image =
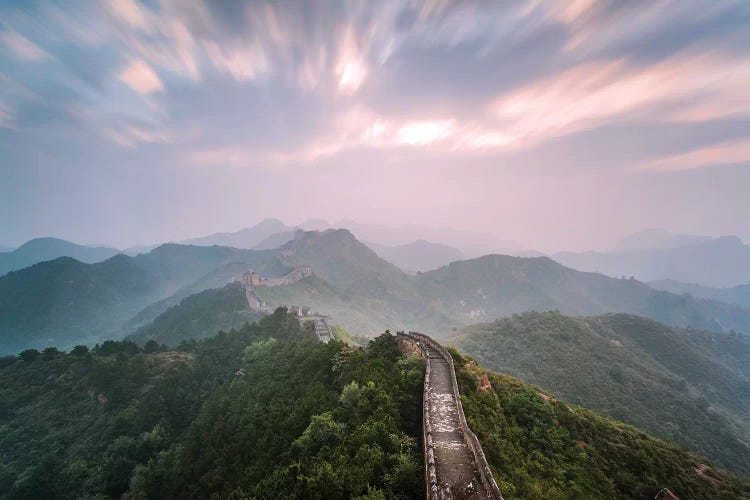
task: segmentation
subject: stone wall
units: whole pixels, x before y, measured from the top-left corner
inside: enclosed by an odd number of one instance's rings
[[[465,441],[471,451],[486,493],[488,498],[494,500],[503,500],[499,489],[495,481],[480,444],[479,440],[467,424],[463,410],[452,357],[448,351],[430,337],[416,332],[398,332],[397,337],[402,352],[413,352],[417,350],[422,358],[426,359],[427,355],[423,346],[428,346],[439,352],[449,365],[454,396],[458,410],[461,429]],[[436,473],[431,433],[427,426],[429,421],[427,413],[428,409],[428,398],[430,378],[430,364],[427,363],[423,392],[423,451],[425,466],[425,480],[427,489],[426,498],[430,500],[437,500],[436,496],[431,485],[436,483]]]

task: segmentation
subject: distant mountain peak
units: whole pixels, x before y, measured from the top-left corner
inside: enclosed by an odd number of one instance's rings
[[[276,218],[264,218],[263,220],[251,228],[246,228],[244,229],[262,228],[266,228],[270,227],[282,230],[288,227],[280,220]]]
[[[74,243],[64,240],[60,238],[52,237],[38,237],[29,240],[19,246],[18,249],[24,248],[28,248],[43,244],[55,243],[66,244],[74,245]]]
[[[347,229],[341,228],[331,228],[320,231],[316,230],[307,231],[302,229],[297,229],[294,233],[294,239],[286,244],[285,247],[293,246],[297,242],[301,242],[309,244],[316,243],[324,244],[341,243],[350,243],[355,242],[360,244],[364,247],[366,246],[358,241],[356,237]]]
[[[607,253],[594,252],[576,253],[563,252],[552,256],[563,264],[578,270],[598,272],[611,276],[634,276],[642,281],[661,281],[669,279],[686,283],[691,283],[714,287],[729,287],[747,284],[750,280],[750,247],[745,245],[737,235],[728,235],[715,238],[690,235],[678,235],[658,230],[641,233],[648,235],[641,240],[637,234],[619,251]]]
[[[234,232],[230,232],[214,233],[207,236],[180,241],[183,244],[205,246],[225,246],[243,249],[251,249],[272,235],[292,230],[281,221],[274,218],[265,218],[254,226],[241,229]]]
[[[637,232],[627,236],[621,240],[615,247],[615,252],[625,252],[655,250],[665,250],[694,245],[712,240],[708,236],[674,233],[664,229],[653,228]]]
[[[40,237],[27,241],[11,252],[0,253],[0,277],[10,271],[19,270],[37,263],[56,259],[64,256],[71,257],[80,262],[91,263],[103,261],[120,252],[114,248],[87,246],[77,244],[55,237]]]
[[[724,235],[726,236],[721,236],[712,241],[714,241],[719,244],[724,244],[730,246],[744,246],[743,240],[739,237],[735,235]]]

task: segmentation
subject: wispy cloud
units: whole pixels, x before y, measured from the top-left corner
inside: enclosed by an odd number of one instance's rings
[[[10,107],[0,101],[0,127],[8,128],[12,128],[13,111]]]
[[[505,2],[474,0],[343,2],[335,0],[290,1],[72,0],[61,3],[0,2],[0,159],[1,174],[37,183],[5,213],[23,213],[48,203],[38,179],[64,171],[78,182],[88,182],[93,170],[104,185],[115,175],[133,182],[138,196],[153,185],[124,169],[138,165],[145,179],[166,179],[194,191],[193,203],[178,209],[198,207],[197,199],[214,197],[233,214],[247,213],[258,198],[237,187],[239,207],[223,202],[229,184],[224,177],[210,187],[217,166],[235,167],[231,175],[266,192],[269,206],[295,206],[301,202],[285,189],[290,179],[326,185],[320,204],[330,203],[329,194],[356,192],[370,209],[397,186],[407,192],[424,184],[446,188],[425,202],[425,216],[452,217],[461,224],[484,212],[492,225],[526,199],[543,199],[547,203],[528,208],[541,221],[550,221],[549,214],[578,223],[595,213],[593,196],[605,197],[608,209],[625,178],[640,197],[645,188],[638,182],[664,183],[651,191],[655,208],[688,190],[682,183],[701,177],[726,190],[740,192],[750,179],[748,169],[708,167],[744,164],[750,133],[750,37],[750,6],[746,0],[524,0]],[[475,209],[460,211],[453,187],[469,178],[464,199]],[[528,225],[529,234],[571,234],[570,227],[547,227]],[[559,189],[582,178],[593,179],[585,188]],[[496,196],[500,185],[508,185],[509,198]],[[386,165],[394,166],[391,178],[381,176]],[[750,207],[738,194],[733,206]],[[707,184],[694,184],[693,193],[703,193]],[[673,175],[655,176],[652,171],[670,171]],[[731,220],[731,212],[713,220]]]
[[[150,25],[146,9],[142,7],[139,3],[134,0],[106,0],[103,3],[112,15],[119,20],[128,25],[144,31],[148,29]]]
[[[217,69],[229,73],[236,81],[250,81],[268,72],[269,68],[268,62],[262,48],[256,45],[248,45],[243,47],[233,48],[223,48],[215,42],[207,42],[204,46],[208,57]]]
[[[0,31],[0,42],[17,60],[35,62],[51,59],[51,56],[44,50],[16,31],[10,30]]]
[[[146,62],[135,60],[128,63],[120,72],[119,77],[124,83],[137,92],[143,94],[148,94],[163,90],[163,85],[159,77],[156,73]]]
[[[702,168],[717,167],[741,164],[750,164],[750,141],[739,141],[698,149],[689,152],[646,161],[636,167],[642,170],[664,171],[675,172]]]
[[[728,114],[750,112],[750,101],[741,90],[750,87],[750,59],[738,61],[713,53],[694,54],[689,52],[645,67],[634,67],[624,59],[586,63],[554,76],[530,84],[500,97],[492,107],[502,130],[509,136],[531,145],[550,138],[573,133],[617,120],[638,119],[687,121],[719,118]],[[654,109],[660,109],[659,115],[652,114]]]

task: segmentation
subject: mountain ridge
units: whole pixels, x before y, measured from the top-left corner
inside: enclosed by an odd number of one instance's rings
[[[102,246],[89,246],[79,245],[62,239],[50,237],[42,237],[30,240],[10,251],[0,253],[0,276],[32,265],[40,262],[53,260],[59,257],[71,257],[81,262],[88,263],[100,262],[120,253],[118,249]]]
[[[293,229],[289,227],[279,220],[272,218],[267,218],[253,226],[232,232],[227,232],[215,233],[205,236],[183,240],[178,243],[183,244],[205,246],[224,246],[245,249],[252,249],[265,239],[272,235]]]
[[[369,242],[363,242],[372,249],[381,257],[387,261],[393,263],[401,269],[411,274],[418,272],[425,272],[465,258],[464,254],[459,249],[445,244],[435,243],[422,239],[418,239],[412,242],[400,245],[387,246]]]
[[[26,348],[53,345],[66,348],[76,343],[91,343],[107,338],[121,338],[127,333],[126,326],[143,308],[174,295],[199,280],[213,284],[218,281],[210,279],[211,273],[231,262],[243,262],[241,269],[256,268],[262,272],[275,270],[276,257],[272,253],[221,247],[208,247],[164,244],[150,252],[133,257],[120,254],[98,263],[86,264],[68,257],[38,263],[30,267],[11,272],[0,278],[0,353],[9,353]],[[217,278],[222,287],[229,280],[224,275]],[[157,314],[173,303],[167,302]]]
[[[673,280],[660,280],[647,283],[654,288],[677,294],[688,294],[694,297],[699,298],[715,300],[750,309],[750,284],[739,285],[732,287],[721,288],[715,287],[710,287],[693,283],[686,283]]]
[[[553,254],[552,258],[565,265],[581,271],[598,272],[611,276],[634,276],[643,281],[673,280],[715,287],[729,287],[750,283],[750,247],[746,245],[736,236],[724,236],[663,249],[653,249],[619,252],[585,252],[581,253],[563,252]]]
[[[411,276],[379,256],[346,229],[317,232],[296,231],[294,239],[276,250],[246,250],[227,247],[164,244],[148,253],[132,257],[121,255],[96,267],[83,263],[73,271],[58,263],[41,263],[43,272],[20,270],[0,279],[0,311],[8,311],[0,319],[0,333],[5,338],[14,338],[18,342],[2,346],[10,351],[28,346],[44,346],[45,339],[58,339],[55,343],[65,346],[67,336],[90,340],[106,336],[120,338],[195,293],[212,288],[221,288],[250,269],[268,277],[281,276],[298,265],[309,265],[321,280],[273,291],[281,305],[289,300],[302,301],[306,293],[328,298],[317,302],[323,311],[343,319],[342,326],[356,334],[373,335],[378,324],[389,324],[401,329],[418,328],[440,335],[467,324],[531,310],[558,309],[566,314],[589,315],[610,312],[626,312],[644,315],[671,325],[721,331],[750,332],[750,311],[737,306],[655,290],[640,282],[575,271],[545,257],[518,257],[495,255],[460,261],[415,276]],[[60,323],[52,317],[69,300],[80,313],[77,319],[63,309]],[[79,281],[104,291],[101,297],[76,287],[75,272],[81,273]],[[117,263],[133,267],[132,276],[117,271]],[[29,324],[25,318],[40,316]]]

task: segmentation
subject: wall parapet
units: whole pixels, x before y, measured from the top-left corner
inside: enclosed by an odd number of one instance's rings
[[[479,441],[475,434],[470,428],[466,420],[462,405],[456,377],[453,359],[449,352],[440,344],[428,336],[417,332],[398,332],[397,336],[402,341],[416,344],[423,358],[428,361],[426,347],[430,347],[439,353],[448,363],[453,394],[458,410],[459,423],[464,440],[471,451],[484,489],[488,499],[495,500],[504,500],[493,476]],[[430,363],[426,361],[426,369],[423,392],[423,449],[425,464],[425,475],[428,500],[435,500],[439,498],[431,426],[428,416],[429,407],[428,400],[430,377]]]

